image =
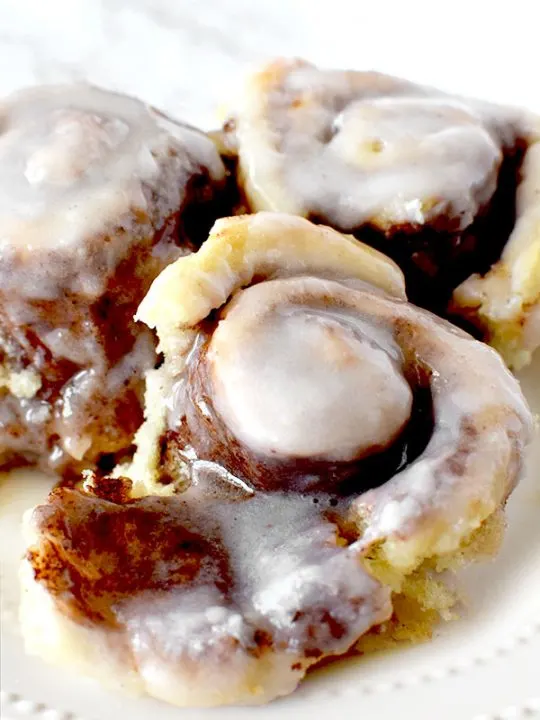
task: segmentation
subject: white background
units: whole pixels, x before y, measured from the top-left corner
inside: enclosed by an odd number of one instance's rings
[[[34,82],[82,79],[136,94],[185,119],[212,124],[212,115],[236,85],[246,65],[278,54],[301,55],[325,64],[388,71],[422,81],[498,99],[540,106],[539,62],[540,10],[538,0],[432,0],[428,2],[413,0],[223,0],[0,0],[0,93]]]

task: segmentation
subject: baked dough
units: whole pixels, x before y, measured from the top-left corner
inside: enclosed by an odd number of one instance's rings
[[[29,549],[24,566],[23,624],[28,650],[179,705],[258,704],[291,692],[312,664],[354,648],[369,649],[375,641],[419,633],[419,621],[447,613],[454,599],[437,580],[437,572],[477,556],[500,531],[503,506],[519,476],[524,448],[531,436],[531,416],[518,385],[496,353],[452,325],[406,302],[402,274],[388,258],[353,239],[295,216],[263,213],[219,220],[199,252],[176,261],[158,276],[138,311],[139,318],[157,331],[165,361],[147,383],[147,420],[138,434],[135,460],[105,479],[89,473],[81,489],[58,488],[28,519]]]

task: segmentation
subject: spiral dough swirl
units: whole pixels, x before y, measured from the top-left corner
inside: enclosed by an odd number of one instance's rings
[[[36,586],[71,633],[83,622],[91,649],[114,640],[118,665],[135,664],[138,687],[177,704],[261,702],[291,691],[313,661],[347,651],[365,632],[390,618],[394,587],[376,574],[367,560],[375,555],[397,577],[405,577],[425,562],[453,554],[502,506],[518,477],[522,452],[531,432],[531,417],[518,386],[495,352],[438,318],[405,302],[402,275],[394,264],[375,251],[336,232],[287,215],[261,214],[217,221],[209,240],[198,252],[169,266],[155,281],[139,310],[139,318],[158,331],[166,362],[148,382],[146,424],[138,434],[138,453],[132,466],[116,472],[130,476],[88,481],[84,490],[59,490],[33,516],[34,541],[28,560]],[[51,554],[58,565],[51,571]]]

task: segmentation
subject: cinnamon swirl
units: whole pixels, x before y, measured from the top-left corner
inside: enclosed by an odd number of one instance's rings
[[[196,254],[179,259],[160,274],[138,310],[140,319],[157,330],[166,361],[148,381],[146,422],[137,435],[138,450],[133,463],[107,478],[88,475],[82,489],[58,489],[29,517],[30,547],[23,571],[26,592],[22,613],[28,649],[180,705],[260,703],[292,691],[309,667],[324,658],[345,653],[368,636],[384,638],[395,625],[404,602],[414,602],[425,613],[445,612],[452,600],[440,588],[435,603],[427,590],[435,572],[464,560],[466,549],[499,525],[504,502],[517,481],[531,429],[531,416],[517,383],[494,351],[428,312],[406,303],[402,274],[390,259],[351,238],[298,217],[262,213],[217,221],[209,239]]]
[[[448,313],[495,346],[512,366],[519,367],[530,360],[531,352],[540,342],[537,234],[540,120],[529,112],[455,96],[375,72],[321,70],[303,60],[278,60],[263,68],[249,80],[237,110],[222,136],[226,153],[237,158],[239,183],[247,206],[251,211],[270,210],[294,213],[356,235],[396,260],[405,273],[409,300],[444,315]]]

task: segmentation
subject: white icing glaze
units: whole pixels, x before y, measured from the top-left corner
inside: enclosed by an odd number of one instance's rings
[[[379,399],[377,383],[366,383],[363,394],[355,391],[355,375],[347,389],[340,389],[341,414],[331,405],[336,398],[333,382],[316,369],[322,347],[310,348],[310,361],[302,368],[313,396],[289,375],[290,345],[303,356],[305,338],[300,331],[275,340],[274,313],[284,313],[287,321],[298,313],[309,319],[333,317],[359,337],[370,323],[377,329],[367,334],[367,340],[382,349],[384,336],[391,358],[397,344],[406,358],[417,358],[427,376],[433,402],[434,424],[431,438],[422,455],[386,483],[357,497],[351,513],[366,525],[362,546],[367,549],[373,542],[388,541],[388,555],[396,566],[414,567],[426,542],[430,553],[450,552],[505,500],[516,479],[522,453],[532,434],[532,417],[518,385],[495,352],[448,323],[416,307],[370,291],[334,281],[303,277],[269,281],[237,293],[217,332],[228,325],[229,311],[233,319],[238,308],[261,324],[269,339],[259,352],[261,330],[252,322],[248,333],[235,335],[235,322],[225,351],[229,354],[225,378],[234,380],[231,387],[240,392],[240,400],[230,395],[224,403],[222,388],[216,388],[216,408],[239,439],[275,460],[275,446],[260,441],[265,420],[243,411],[242,402],[269,413],[268,428],[279,434],[279,441],[289,451],[289,443],[303,444],[306,454],[323,442],[336,443],[347,437],[351,419],[360,441],[370,439],[372,428],[366,418]],[[311,412],[311,423],[296,406],[306,398],[311,410],[314,396],[320,408],[332,408],[328,417]],[[402,400],[400,384],[394,388],[393,370],[387,376],[389,390],[398,409]],[[260,297],[270,319],[269,323],[258,306]],[[287,427],[289,415],[298,420],[298,427]],[[274,400],[268,388],[282,387]],[[248,337],[252,345],[234,343]],[[340,371],[344,382],[352,379]],[[272,369],[268,377],[266,361]]]
[[[180,586],[159,603],[153,594],[127,601],[120,606],[119,617],[128,619],[127,631],[135,633],[130,642],[142,652],[155,655],[155,643],[167,661],[177,661],[184,654],[193,658],[213,652],[220,638],[233,637],[247,648],[253,641],[253,629],[258,628],[268,629],[278,647],[284,647],[302,657],[306,645],[319,648],[323,653],[344,652],[358,636],[388,612],[389,593],[367,574],[359,562],[357,547],[341,548],[335,542],[336,527],[324,519],[310,497],[256,494],[238,502],[197,497],[198,489],[193,488],[182,495],[187,503],[193,502],[196,514],[202,513],[216,523],[231,566],[233,583],[226,596],[216,590],[214,574],[203,572],[192,590]],[[333,638],[317,615],[327,609],[336,623],[341,622],[347,629],[343,635]],[[141,616],[153,641],[140,641]],[[294,618],[300,610],[304,619],[299,622]]]
[[[114,407],[114,400],[133,379],[139,377],[144,370],[152,368],[155,363],[156,357],[153,339],[146,333],[141,333],[130,351],[121,358],[115,366],[107,368],[104,363],[105,359],[96,354],[94,365],[81,370],[71,377],[62,390],[62,403],[56,418],[55,427],[61,438],[59,445],[68,455],[78,460],[82,460],[94,441],[94,429],[92,425],[92,416],[88,420],[87,415],[91,414],[94,399],[99,398],[102,403],[104,398]]]
[[[444,211],[459,216],[463,227],[471,224],[479,207],[488,201],[496,187],[496,174],[503,155],[490,133],[479,124],[478,118],[463,105],[439,99],[415,98],[377,98],[350,104],[340,115],[339,130],[322,154],[321,162],[329,161],[331,177],[325,180],[343,199],[334,218],[340,228],[353,228],[362,222],[380,218],[390,224],[425,224]],[[333,217],[332,203],[321,197],[321,187],[315,196],[306,198],[306,206],[322,217]],[[300,187],[300,173],[308,171],[305,167],[292,178],[295,187]],[[348,167],[365,174],[355,182]]]
[[[223,178],[223,168],[209,141],[200,133],[169,121],[138,100],[85,85],[33,88],[16,94],[0,105],[0,213],[1,247],[21,244],[29,250],[44,245],[61,246],[84,240],[90,235],[111,230],[135,208],[149,210],[143,190],[144,183],[153,184],[162,171],[160,163],[169,150],[183,154],[187,171],[190,165],[190,155],[207,164],[215,180]]]
[[[532,132],[530,118],[524,113],[462,98],[448,96],[438,91],[378,73],[322,70],[300,60],[278,60],[259,71],[249,82],[236,118],[240,170],[251,205],[256,210],[267,209],[317,217],[341,230],[351,231],[368,222],[386,230],[403,224],[424,225],[434,221],[449,223],[454,231],[467,227],[491,198],[495,189],[504,146],[513,144],[516,135]]]
[[[181,206],[190,176],[204,167],[214,183],[224,179],[224,167],[212,142],[202,132],[174,123],[136,99],[82,84],[32,88],[15,94],[0,104],[0,259],[6,270],[1,276],[4,288],[16,282],[17,291],[24,289],[29,298],[55,298],[60,287],[90,296],[98,295],[109,273],[133,246],[133,242],[144,238]],[[18,258],[21,265],[14,276],[8,271]],[[91,243],[99,236],[101,241],[94,248]],[[131,243],[125,241],[126,232],[130,234]]]
[[[49,467],[46,458],[51,453],[58,472],[73,459],[93,462],[102,454],[113,453],[128,447],[139,420],[144,372],[156,365],[153,334],[132,320],[136,308],[154,277],[170,262],[189,251],[180,244],[200,241],[194,234],[203,212],[215,213],[214,202],[223,188],[225,171],[215,145],[203,132],[171,121],[136,99],[82,84],[31,88],[18,93],[0,103],[0,292],[2,344],[10,377],[22,367],[38,373],[42,385],[35,399],[50,402],[50,413],[30,413],[10,396],[1,400],[7,404],[0,429],[0,453],[12,452]]]
[[[376,546],[398,579],[428,559],[457,549],[476,527],[501,507],[517,478],[523,449],[531,432],[531,416],[518,385],[496,353],[440,319],[380,290],[375,292],[365,283],[366,271],[344,272],[347,280],[320,278],[308,263],[278,280],[258,275],[261,256],[253,263],[249,234],[238,251],[239,220],[229,223],[238,235],[211,236],[201,253],[179,260],[167,277],[186,278],[178,268],[194,268],[197,283],[192,296],[180,296],[182,328],[176,327],[163,366],[154,377],[149,418],[155,422],[152,481],[159,481],[159,465],[164,449],[178,452],[188,414],[180,411],[193,401],[188,378],[203,378],[207,368],[216,392],[202,392],[204,422],[211,423],[213,402],[235,436],[257,451],[259,465],[268,475],[276,471],[274,450],[307,455],[321,449],[345,457],[358,450],[358,442],[379,441],[383,427],[372,419],[384,407],[386,441],[405,424],[411,412],[411,391],[403,378],[429,386],[433,403],[434,425],[430,441],[418,458],[381,486],[340,499],[324,493],[261,491],[250,484],[251,469],[233,461],[220,464],[187,445],[178,468],[178,493],[166,498],[146,497],[136,508],[155,507],[160,529],[173,522],[174,551],[168,567],[160,550],[151,578],[157,583],[115,602],[113,611],[121,626],[112,637],[134,661],[143,686],[153,694],[174,702],[186,702],[177,688],[193,687],[191,697],[210,696],[209,702],[256,702],[254,695],[267,699],[291,690],[314,657],[343,653],[359,636],[391,615],[391,588],[377,583],[364,568],[361,558]],[[56,538],[47,508],[36,511],[38,541],[50,534],[68,547],[76,535],[77,511],[71,517],[69,503],[59,507]],[[200,322],[223,302],[224,286],[236,292],[220,313],[208,345],[203,344],[213,324]],[[101,556],[94,553],[88,559],[107,575],[119,560],[107,547]],[[151,532],[152,547],[131,543],[126,547],[144,559],[158,547],[159,532]],[[177,296],[159,292],[168,285],[159,283],[152,289],[154,309]],[[78,519],[83,532],[107,507],[94,508]],[[228,242],[237,267],[211,254]],[[191,540],[176,547],[185,527],[207,543],[202,546]],[[311,424],[296,411],[297,404],[309,403]],[[197,575],[183,571],[193,551]],[[132,512],[132,504],[109,507],[109,512]],[[96,621],[90,625],[98,643],[103,630]],[[169,448],[163,446],[167,431],[177,434]],[[294,428],[285,426],[290,413],[297,418]],[[160,404],[172,427],[155,408]],[[271,253],[271,231],[264,247]],[[255,276],[259,283],[242,289]],[[167,584],[171,567],[176,581]],[[214,427],[201,429],[211,438]],[[182,357],[170,357],[171,347]],[[47,520],[39,527],[40,512]]]
[[[29,155],[23,174],[30,185],[39,185],[48,189],[57,185],[65,186],[74,184],[84,176],[88,176],[96,166],[103,165],[109,153],[113,152],[126,138],[130,127],[124,122],[116,118],[104,119],[86,112],[61,110],[52,114],[50,139]]]
[[[204,656],[210,654],[215,646],[226,645],[232,640],[246,645],[251,639],[250,633],[241,614],[236,609],[225,607],[223,595],[213,585],[209,584],[190,589],[181,588],[159,598],[140,598],[128,602],[125,608],[120,609],[119,616],[126,621],[126,627],[139,666],[143,675],[157,675],[162,673],[161,667],[163,663],[175,663],[184,656],[189,660],[204,661]]]
[[[335,527],[321,518],[321,509],[328,500],[324,495],[319,496],[319,505],[313,505],[312,498],[283,494],[256,494],[254,499],[245,501],[238,509],[232,523],[229,511],[216,508],[223,534],[233,562],[241,571],[242,581],[238,589],[245,615],[263,618],[273,629],[273,635],[281,643],[300,654],[307,641],[327,653],[342,653],[350,647],[353,637],[358,637],[388,612],[389,593],[367,574],[360,564],[357,544],[341,548],[335,544]],[[341,637],[333,637],[321,618],[325,610],[330,612],[334,621],[348,629]]]
[[[162,501],[166,520],[148,517],[146,521],[154,528],[153,539],[159,544],[161,528],[172,522],[172,530],[182,543],[181,525],[211,541],[215,556],[204,557],[195,577],[183,576],[181,568],[192,552],[197,564],[197,540],[183,544],[171,566],[170,557],[153,567],[152,582],[158,585],[118,600],[112,607],[117,623],[106,639],[114,656],[125,654],[124,665],[131,657],[140,683],[155,695],[179,703],[178,687],[191,682],[198,697],[219,695],[221,702],[259,702],[291,691],[311,664],[325,655],[344,653],[367,629],[387,619],[391,613],[390,592],[368,574],[359,561],[358,544],[343,547],[337,542],[335,525],[323,517],[329,499],[322,494],[315,505],[311,497],[254,493],[238,496],[237,488],[227,489],[227,480],[220,479],[218,492],[209,474],[205,481],[195,483],[182,495]],[[70,499],[53,521],[45,506],[28,518],[32,545],[38,550],[42,539],[50,538],[61,547],[69,548],[82,523],[111,511],[111,506],[97,502],[79,516]],[[117,537],[108,555],[91,555],[91,570],[98,576],[117,563],[116,545],[124,541]],[[94,635],[93,642],[99,645],[107,627],[84,616],[81,624]],[[224,572],[231,574],[226,587],[221,584]],[[36,620],[28,645],[34,647]],[[42,526],[39,514],[45,509],[48,518]],[[279,683],[274,680],[276,662],[279,669]],[[228,685],[231,700],[224,699]],[[72,566],[69,560],[66,565],[68,576]],[[223,557],[227,570],[217,560]],[[138,507],[144,512],[144,499]],[[69,601],[69,592],[62,601]]]
[[[287,217],[261,213],[252,221],[241,217],[218,225],[201,251],[170,266],[154,285],[145,300],[143,318],[157,325],[160,340],[166,349],[165,371],[175,380],[189,362],[206,362],[223,387],[230,379],[240,395],[227,397],[220,386],[215,388],[218,414],[245,444],[260,442],[260,426],[268,434],[278,428],[281,442],[289,442],[287,423],[289,413],[296,417],[308,438],[292,435],[295,443],[313,449],[323,440],[347,437],[347,429],[333,427],[341,420],[335,411],[330,422],[322,422],[319,415],[310,427],[296,406],[299,394],[289,376],[288,355],[296,342],[300,343],[294,351],[303,360],[304,332],[288,333],[274,343],[276,316],[285,327],[293,316],[296,330],[302,326],[299,317],[316,318],[322,324],[335,322],[366,344],[384,351],[398,375],[405,374],[414,386],[418,374],[429,388],[433,402],[434,424],[431,438],[424,452],[395,478],[358,499],[353,513],[366,526],[365,545],[387,539],[397,562],[414,565],[424,553],[452,550],[503,502],[518,477],[521,454],[531,435],[532,417],[517,382],[506,369],[498,355],[457,328],[427,312],[357,282],[369,276],[369,256],[364,257],[366,268],[357,269],[351,262],[332,275],[345,280],[320,279],[321,265],[313,261],[309,237],[319,241],[320,228],[297,218],[289,218],[292,236],[303,224],[306,253],[298,249],[299,259],[282,280],[268,280],[264,255],[252,258],[262,235],[269,255],[274,242],[279,249],[288,242]],[[213,337],[227,348],[222,372],[211,355],[191,355],[194,333],[206,316],[224,303],[223,295],[213,289],[224,277],[233,299],[220,312],[221,321]],[[346,391],[334,395],[336,387],[317,371],[322,343],[311,353],[316,362],[305,366],[306,377],[312,379],[312,397],[304,390],[300,399],[327,409]],[[363,393],[351,412],[348,407],[341,414],[346,420],[376,406],[376,394]],[[274,398],[262,378],[268,372],[275,374],[272,383],[285,389]],[[266,406],[275,410],[268,420],[258,417],[254,409]],[[379,515],[389,503],[392,509],[379,525]],[[201,444],[205,452],[220,453],[219,447]],[[158,318],[157,308],[166,307],[169,318]],[[255,286],[241,290],[255,276],[259,281]],[[222,248],[235,260],[224,263]],[[181,320],[182,330],[172,324],[175,316]],[[333,236],[336,254],[340,251],[337,235]],[[198,282],[186,283],[190,271]],[[342,247],[349,247],[350,240],[342,237]],[[400,386],[398,382],[396,402],[400,405]],[[271,332],[266,339],[259,325]],[[389,388],[394,384],[393,371],[389,376]],[[279,270],[273,268],[270,277],[279,276]],[[231,322],[238,312],[242,322]],[[312,433],[318,442],[309,446]],[[152,482],[146,488],[160,491]],[[175,424],[181,416],[176,407]],[[323,397],[328,386],[331,396]],[[197,426],[196,433],[208,432]]]
[[[480,525],[478,510],[482,507],[481,517],[487,517],[504,501],[516,481],[524,450],[531,438],[533,427],[532,417],[518,383],[494,351],[441,321],[434,322],[428,312],[404,308],[405,317],[416,314],[415,322],[421,330],[414,349],[433,373],[430,385],[433,400],[434,426],[431,440],[419,458],[381,487],[368,492],[356,501],[356,509],[362,516],[368,507],[369,520],[363,540],[365,546],[382,539],[388,539],[388,558],[396,566],[411,561],[401,547],[429,542],[431,553],[453,552],[464,538]]]
[[[271,456],[316,457],[332,460],[352,460],[389,445],[406,425],[411,412],[412,393],[397,364],[386,350],[371,341],[352,323],[340,322],[339,313],[311,314],[304,307],[297,311],[287,304],[286,285],[275,281],[256,285],[240,293],[213,334],[208,354],[213,385],[215,407],[238,439],[255,451]],[[313,293],[315,280],[305,282],[305,294]],[[387,343],[399,357],[399,350],[387,332]],[[269,313],[267,308],[280,304],[278,312]],[[324,292],[326,284],[320,280],[318,290]]]

